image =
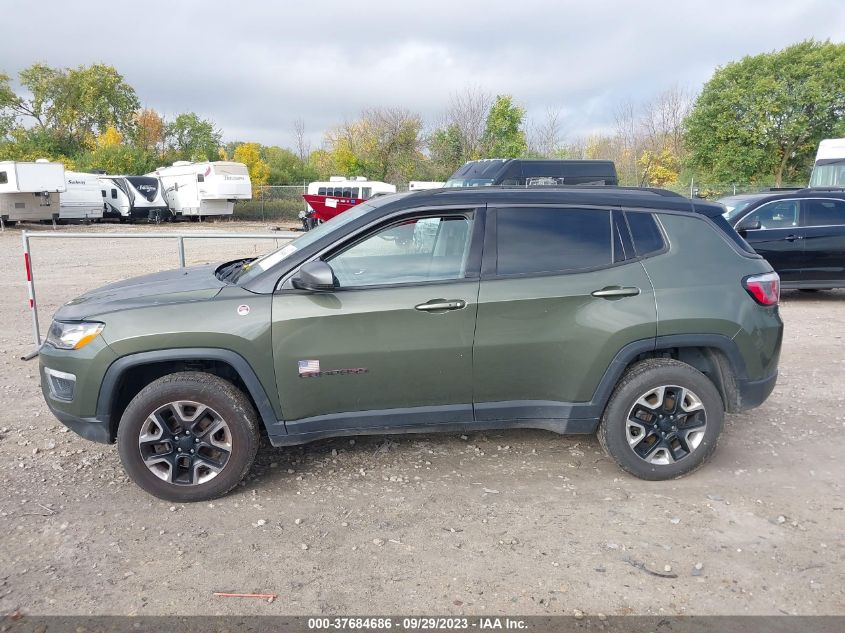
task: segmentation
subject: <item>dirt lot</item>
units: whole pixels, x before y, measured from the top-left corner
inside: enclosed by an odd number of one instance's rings
[[[41,398],[36,363],[17,360],[32,345],[18,228],[0,236],[0,456],[0,615],[17,609],[30,614],[205,614],[432,613],[571,614],[575,612],[617,614],[845,614],[845,461],[845,349],[845,292],[784,293],[782,313],[787,325],[778,389],[764,406],[748,414],[730,416],[715,459],[694,475],[678,481],[649,483],[624,475],[601,452],[593,437],[561,437],[542,431],[526,431],[332,440],[294,449],[263,448],[246,484],[220,501],[176,506],[149,497],[125,478],[114,448],[86,442],[53,420]],[[115,279],[177,265],[174,241],[35,241],[36,276],[44,328],[55,307],[84,290]],[[188,262],[197,263],[268,249],[270,243],[189,242]],[[277,592],[276,602],[214,598],[212,591]],[[178,229],[261,231],[267,226],[226,224]],[[151,230],[110,226],[100,230]]]

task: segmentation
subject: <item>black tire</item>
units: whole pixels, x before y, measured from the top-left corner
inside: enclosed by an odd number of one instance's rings
[[[603,414],[597,434],[602,448],[622,469],[639,478],[649,480],[662,480],[680,477],[697,469],[713,454],[724,423],[724,403],[714,384],[698,370],[684,363],[670,359],[647,359],[632,366],[623,375],[612,394]],[[677,399],[671,395],[679,393],[676,387],[686,390],[685,400],[695,412],[678,411],[674,419],[658,405],[654,414],[642,406],[642,418],[636,417],[633,409],[640,399],[651,393],[663,398],[663,403],[674,403]],[[667,387],[662,397],[656,395],[661,387]],[[636,450],[646,453],[650,450],[655,451],[643,457]],[[669,463],[653,463],[649,460],[665,460]],[[645,433],[638,443],[639,433]],[[628,414],[634,414],[630,423]],[[700,425],[704,425],[697,431],[695,425]],[[629,426],[632,436],[629,444]],[[642,430],[637,428],[642,421]],[[657,413],[665,417],[658,419]]]
[[[152,495],[171,502],[198,502],[222,496],[239,484],[253,464],[259,443],[258,421],[256,412],[246,395],[231,383],[217,376],[201,372],[181,372],[165,376],[144,387],[129,403],[120,421],[117,436],[118,451],[124,467],[131,480]],[[184,413],[183,401],[204,405],[210,412],[180,426],[184,420],[174,416],[169,420],[167,433],[161,426],[162,439],[147,458],[159,458],[159,448],[163,457],[155,467],[157,473],[167,469],[167,474],[158,475],[145,463],[141,447],[142,433],[149,432],[150,416],[160,410],[177,411],[171,407],[179,406]],[[221,427],[229,449],[220,451],[208,436],[214,432],[209,427],[221,421],[225,430]],[[202,469],[209,471],[204,458],[210,455],[223,466],[206,481],[190,483],[202,479]],[[188,456],[188,448],[176,450],[177,443],[168,441],[173,431],[173,440],[188,444],[191,438],[198,447],[194,456]],[[185,481],[176,484],[161,477],[173,478],[176,470],[184,474]],[[206,429],[198,429],[203,423],[203,417],[208,420]],[[173,465],[173,459],[184,460],[176,463],[179,467]],[[148,441],[143,444],[147,447],[154,443]],[[182,430],[189,438],[182,438]]]

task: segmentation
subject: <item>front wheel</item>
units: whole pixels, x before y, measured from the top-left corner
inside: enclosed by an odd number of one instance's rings
[[[118,427],[117,442],[120,458],[129,477],[144,490],[159,498],[176,502],[193,502],[211,499],[224,495],[237,485],[249,470],[255,458],[259,440],[257,414],[245,394],[229,382],[217,376],[200,372],[181,372],[165,376],[149,384],[136,395],[125,410]]]
[[[614,459],[621,468],[642,479],[661,480],[679,477],[693,471],[703,464],[714,452],[724,422],[724,407],[719,392],[709,379],[690,365],[671,359],[649,359],[636,364],[626,371],[613,393],[603,415],[598,432],[598,438],[605,452]]]

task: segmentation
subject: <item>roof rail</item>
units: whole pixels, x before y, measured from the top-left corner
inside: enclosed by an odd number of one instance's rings
[[[573,191],[623,191],[635,193],[647,193],[667,197],[672,197],[685,198],[684,195],[670,190],[651,187],[621,186],[617,185],[569,184],[554,184],[550,185],[489,185],[481,187],[457,187],[443,188],[439,190],[426,190],[430,192],[439,191],[445,193],[460,189],[472,189],[476,190],[483,189],[516,190],[561,190],[561,189]]]
[[[824,192],[841,193],[845,193],[845,186],[829,186],[827,187],[809,187],[798,190],[800,193],[804,194]]]

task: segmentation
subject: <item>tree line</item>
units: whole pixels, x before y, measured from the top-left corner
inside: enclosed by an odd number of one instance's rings
[[[72,170],[140,174],[177,160],[235,160],[247,164],[254,184],[297,184],[341,174],[401,183],[411,180],[443,180],[465,161],[484,157],[597,158],[614,160],[623,185],[685,186],[691,181],[767,185],[806,181],[817,144],[824,137],[845,136],[845,44],[809,40],[772,52],[746,57],[718,68],[698,93],[672,84],[644,103],[621,99],[615,108],[613,128],[606,133],[582,134],[566,129],[566,120],[559,110],[550,109],[542,116],[529,121],[525,108],[510,95],[496,95],[474,87],[452,95],[438,119],[427,123],[418,113],[399,107],[368,107],[356,119],[342,122],[325,131],[321,147],[311,148],[303,118],[292,121],[294,147],[267,146],[248,141],[223,143],[223,133],[210,121],[188,111],[169,119],[142,105],[138,95],[115,68],[102,64],[65,69],[36,64],[18,73],[19,92],[13,89],[10,77],[0,71],[0,160],[30,160],[43,157],[64,162]]]

